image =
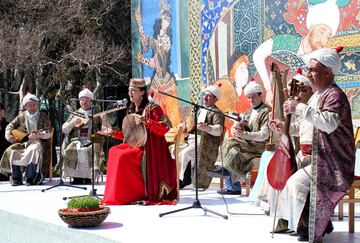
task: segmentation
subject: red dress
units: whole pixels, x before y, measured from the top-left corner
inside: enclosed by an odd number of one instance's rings
[[[148,104],[145,109],[145,116],[147,120],[146,126],[147,130],[147,141],[143,148],[132,147],[126,143],[115,146],[110,149],[108,158],[106,184],[104,198],[102,203],[108,205],[118,205],[127,204],[143,200],[151,204],[156,203],[167,203],[172,204],[177,197],[176,166],[176,162],[171,157],[164,135],[170,128],[163,122],[166,118],[161,108],[154,104]],[[123,136],[121,131],[115,131],[112,137],[122,140]]]

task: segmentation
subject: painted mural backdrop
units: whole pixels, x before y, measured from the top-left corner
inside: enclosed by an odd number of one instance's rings
[[[340,74],[335,81],[345,90],[351,102],[354,119],[360,119],[360,74],[360,17],[358,0],[234,0],[132,0],[133,16],[132,22],[133,36],[133,77],[146,77],[152,90],[161,91],[191,101],[201,102],[201,90],[208,85],[214,83],[222,83],[223,98],[217,103],[223,111],[233,111],[244,112],[249,106],[242,90],[252,77],[264,87],[267,103],[271,102],[272,93],[269,78],[269,69],[271,62],[277,62],[283,71],[287,70],[287,78],[290,79],[298,67],[305,69],[309,53],[321,47],[335,47],[339,45],[345,46],[341,56],[343,63]],[[186,117],[189,112],[188,104],[155,92],[155,98],[175,125]]]

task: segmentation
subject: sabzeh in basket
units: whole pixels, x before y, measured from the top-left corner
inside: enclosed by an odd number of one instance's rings
[[[105,220],[107,216],[110,212],[110,207],[100,207],[100,201],[98,198],[91,196],[82,197],[72,198],[68,203],[66,209],[60,209],[58,212],[63,221],[73,227],[95,227],[101,224]]]

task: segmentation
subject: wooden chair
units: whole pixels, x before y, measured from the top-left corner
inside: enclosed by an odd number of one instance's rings
[[[355,204],[356,202],[360,202],[360,176],[354,176],[354,180],[347,194],[340,200],[338,204],[339,214],[338,216],[339,220],[343,220],[343,204],[348,202],[349,206],[349,213],[348,211],[349,217],[349,233],[354,233],[355,210]],[[358,126],[355,131],[355,144],[356,144],[358,148],[360,144],[360,130]]]

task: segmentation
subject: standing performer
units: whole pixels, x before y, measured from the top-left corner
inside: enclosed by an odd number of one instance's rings
[[[43,154],[48,154],[44,149],[46,146],[46,140],[50,138],[51,134],[48,130],[38,131],[38,130],[50,127],[50,121],[46,113],[38,110],[38,98],[34,95],[29,93],[24,96],[22,103],[26,110],[27,111],[22,112],[11,122],[7,126],[5,132],[5,137],[10,143],[14,144],[7,148],[2,157],[0,163],[0,171],[7,173],[11,172],[13,177],[12,185],[15,186],[22,185],[23,183],[22,173],[20,169],[21,166],[25,167],[26,185],[28,186],[41,183],[43,178],[42,176],[38,177],[36,175],[39,171],[41,176],[40,168],[42,168],[42,161],[46,161]],[[14,135],[16,130],[23,134],[27,134],[28,141],[25,141],[25,137],[21,140],[20,135],[17,139]]]
[[[312,153],[311,168],[307,171],[309,172],[308,181],[310,193],[301,215],[298,230],[300,236],[298,240],[303,241],[315,242],[320,241],[325,233],[331,233],[333,229],[330,218],[339,200],[345,195],[353,181],[355,161],[355,154],[354,139],[350,105],[348,99],[343,91],[334,83],[334,76],[339,73],[341,62],[338,53],[342,50],[342,46],[335,49],[325,48],[314,51],[307,66],[307,76],[313,86],[316,90],[315,94],[311,97],[307,105],[294,100],[289,100],[284,103],[284,112],[287,114],[294,113],[299,115],[308,121],[313,125],[314,132],[312,143]],[[298,193],[299,189],[304,190],[303,186],[302,188],[293,189],[291,197],[295,197]]]
[[[177,197],[176,162],[171,157],[164,134],[170,129],[170,122],[158,105],[149,102],[147,92],[147,88],[144,79],[131,79],[128,90],[131,103],[123,122],[123,131],[116,131],[110,130],[110,132],[99,131],[98,134],[111,136],[120,140],[125,140],[125,143],[112,147],[109,152],[107,168],[107,177],[104,198],[102,202],[107,205],[119,205],[133,203],[143,200],[147,203],[173,204]],[[137,134],[137,129],[143,130],[140,128],[144,128],[144,134]],[[138,136],[137,141],[133,141],[132,136]]]
[[[95,173],[94,178],[97,178],[100,169],[100,157],[102,150],[103,141],[102,137],[94,137],[94,154],[92,154],[91,140],[92,124],[91,119],[83,119],[75,115],[71,115],[63,125],[62,130],[65,135],[64,144],[68,144],[65,149],[63,158],[64,162],[64,177],[68,176],[73,177],[72,184],[90,184],[92,176],[92,160],[91,155],[93,157]],[[92,99],[94,99],[94,94],[89,89],[85,88],[79,92],[78,98],[80,99],[80,107],[76,112],[86,117],[90,117],[92,113]],[[93,130],[100,130],[102,122],[99,116],[93,119]]]

